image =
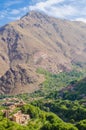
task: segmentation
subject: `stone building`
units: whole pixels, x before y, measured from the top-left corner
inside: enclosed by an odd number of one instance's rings
[[[17,112],[17,113],[13,115],[12,120],[16,122],[17,123],[21,124],[22,125],[26,125],[27,124],[29,119],[30,119],[30,116],[26,114],[24,114],[20,111]]]

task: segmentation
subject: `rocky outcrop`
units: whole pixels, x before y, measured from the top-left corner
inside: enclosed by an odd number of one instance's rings
[[[1,85],[0,89],[0,93],[3,94],[17,94],[21,92],[22,89],[22,93],[27,92],[29,93],[29,90],[31,91],[35,90],[34,89],[33,85],[35,85],[35,89],[37,89],[37,88],[43,80],[44,79],[43,76],[40,76],[35,73],[30,68],[26,68],[22,67],[19,65],[18,66],[11,68],[0,78],[0,87]],[[32,87],[30,90],[30,84]],[[40,78],[41,80],[38,79]],[[26,86],[28,87],[25,87]]]

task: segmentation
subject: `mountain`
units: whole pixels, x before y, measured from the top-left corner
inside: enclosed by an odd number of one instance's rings
[[[70,71],[72,68],[72,64],[78,65],[80,66],[85,65],[86,67],[86,24],[81,22],[75,22],[64,20],[53,18],[41,13],[32,11],[33,12],[28,13],[23,17],[19,20],[8,24],[0,28],[0,68],[1,66],[0,75],[0,94],[14,94],[34,91],[34,90],[39,88],[41,83],[45,80],[44,79],[43,75],[40,75],[36,73],[37,68],[43,68],[54,73],[56,73],[64,71]]]

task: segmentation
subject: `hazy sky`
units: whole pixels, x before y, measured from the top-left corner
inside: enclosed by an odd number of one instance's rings
[[[35,10],[43,12],[49,15],[57,18],[61,18],[66,19],[73,20],[86,22],[86,0],[0,0],[0,26],[1,26],[7,23],[18,19],[22,16],[26,14],[28,12],[32,10]]]

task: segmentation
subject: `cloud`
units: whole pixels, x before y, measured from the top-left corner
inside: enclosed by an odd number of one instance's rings
[[[86,0],[81,0],[83,1],[79,0],[78,1],[74,0],[50,0],[42,1],[42,0],[38,2],[31,6],[29,6],[29,9],[30,11],[33,10],[41,11],[51,16],[58,18],[62,18],[72,20],[76,20],[76,18],[80,18],[80,17],[83,19],[79,19],[84,22],[83,16],[84,17],[86,17]]]
[[[22,7],[24,8],[15,9],[11,10],[10,14],[15,15],[21,14],[22,13],[26,13],[28,11],[28,7]]]
[[[14,9],[9,13],[15,15],[16,15],[20,13],[20,10]]]
[[[6,10],[2,10],[0,13],[0,19],[2,19],[7,15],[8,11]]]
[[[77,18],[74,20],[84,22],[86,23],[86,18]]]
[[[2,3],[2,7],[0,11],[0,18],[1,20],[5,18],[7,19],[8,17],[11,18],[11,15],[17,15],[19,14],[19,16],[22,11],[26,13],[27,11],[27,7],[24,7],[15,9],[14,7],[14,10],[12,6],[12,9],[11,6],[17,5],[15,4],[20,4],[24,1],[22,0],[15,0],[13,1],[9,0],[5,0],[7,1]],[[12,17],[13,17],[14,16],[12,16]]]
[[[7,19],[9,19],[13,21],[14,20],[18,20],[22,17],[17,16],[19,17],[14,17],[10,16],[12,17],[8,16]]]
[[[28,7],[22,7],[24,8],[14,9],[9,9],[9,8],[5,10],[2,10],[0,13],[0,19],[2,19],[6,17],[8,20],[8,18],[12,20],[13,19],[17,18],[17,19],[21,17],[22,15],[26,14],[27,11],[28,13]]]
[[[45,11],[47,7],[48,8],[52,8],[52,6],[56,4],[64,1],[65,0],[52,0],[54,1],[50,0],[45,1],[47,2],[39,2],[35,4],[37,5],[31,6],[28,8],[31,10],[40,10]]]

